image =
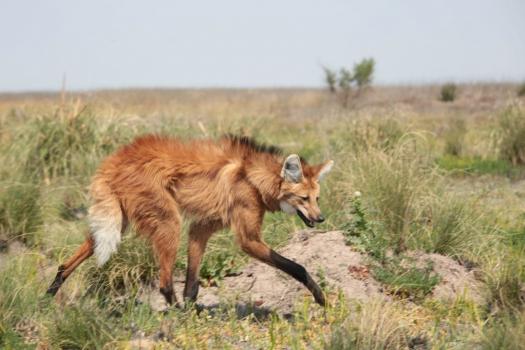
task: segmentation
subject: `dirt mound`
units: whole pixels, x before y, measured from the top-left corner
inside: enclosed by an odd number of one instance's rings
[[[323,284],[331,290],[341,290],[348,299],[366,300],[370,298],[383,298],[389,301],[392,297],[384,292],[380,283],[375,280],[368,271],[366,255],[355,251],[347,245],[341,232],[337,231],[326,232],[310,231],[299,231],[288,245],[278,251],[283,255],[303,265],[319,284]],[[239,305],[255,305],[260,308],[287,313],[291,311],[294,303],[305,297],[310,297],[309,292],[299,283],[280,271],[254,260],[244,268],[239,275],[224,278],[220,287],[201,288],[197,303],[208,308],[216,307],[220,301],[235,302]],[[442,300],[453,299],[460,295],[464,295],[482,303],[480,283],[475,279],[473,273],[450,258],[436,254],[427,254],[413,251],[410,255],[420,264],[431,261],[434,271],[441,277],[441,281],[434,289],[431,297]],[[158,292],[144,293],[144,298],[157,309],[165,308],[163,299]],[[180,301],[183,288],[183,278],[178,278],[175,287]]]

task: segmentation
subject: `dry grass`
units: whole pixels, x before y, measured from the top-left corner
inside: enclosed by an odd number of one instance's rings
[[[525,208],[521,191],[523,178],[480,168],[467,179],[455,176],[454,163],[444,157],[445,150],[462,159],[493,159],[499,155],[493,135],[499,117],[509,103],[517,104],[514,85],[460,85],[461,92],[452,105],[437,101],[439,87],[379,87],[370,89],[349,109],[342,109],[327,92],[312,90],[200,90],[108,91],[72,94],[63,101],[56,94],[0,95],[0,240],[21,240],[28,247],[21,253],[1,258],[0,273],[0,347],[95,348],[129,347],[130,339],[152,342],[162,348],[349,348],[368,349],[441,348],[519,348],[523,343],[523,294],[525,278],[525,228],[519,215]],[[214,137],[226,132],[244,133],[302,155],[313,162],[329,158],[335,159],[336,169],[323,190],[321,204],[329,218],[323,228],[345,228],[356,219],[351,197],[358,189],[362,194],[362,219],[368,223],[361,230],[360,242],[370,254],[371,264],[379,264],[390,274],[385,281],[399,281],[396,268],[388,264],[407,250],[420,249],[452,256],[473,268],[488,294],[486,306],[462,298],[448,303],[431,302],[423,296],[415,302],[402,296],[390,302],[356,303],[330,291],[331,306],[325,312],[311,304],[310,298],[297,301],[292,321],[275,312],[266,314],[255,311],[240,315],[235,305],[221,305],[218,309],[201,311],[173,309],[163,314],[135,301],[136,289],[156,278],[155,262],[147,246],[139,239],[127,237],[120,251],[104,269],[97,269],[91,261],[69,280],[56,302],[42,297],[59,261],[64,259],[83,239],[87,227],[82,217],[88,204],[85,189],[94,170],[103,157],[136,135],[153,131],[181,137]],[[211,241],[204,272],[206,279],[220,278],[233,261],[236,268],[248,260],[233,243],[230,232],[223,232]],[[285,244],[293,231],[303,227],[299,221],[277,213],[266,218],[263,234],[273,247]],[[506,194],[492,200],[479,185],[480,180]],[[466,130],[450,136],[451,123],[460,117]],[[185,256],[183,246],[176,268],[183,269]],[[444,158],[453,169],[448,172],[438,168]],[[407,274],[412,280],[423,276]]]

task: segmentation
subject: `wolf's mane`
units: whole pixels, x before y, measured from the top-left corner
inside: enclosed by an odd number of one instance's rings
[[[243,136],[231,134],[227,134],[223,137],[230,141],[232,145],[237,146],[244,147],[258,153],[268,153],[268,154],[281,156],[283,154],[283,150],[279,147],[258,142],[252,138],[247,136]]]

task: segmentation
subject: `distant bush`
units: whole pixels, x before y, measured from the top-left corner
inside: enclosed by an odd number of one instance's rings
[[[369,59],[364,59],[360,62],[355,64],[353,70],[353,77],[359,89],[360,89],[370,84],[372,80],[372,76],[374,71],[375,63],[374,59],[368,58]]]
[[[342,105],[347,107],[355,85],[358,94],[366,87],[371,84],[375,66],[375,62],[373,58],[368,58],[354,64],[352,71],[344,67],[340,68],[339,73],[326,67],[323,67],[326,83],[330,92],[333,93],[338,94]]]
[[[323,68],[325,75],[325,81],[327,85],[329,90],[331,93],[335,93],[336,91],[337,78],[337,74],[333,71],[328,68],[324,67]]]
[[[440,100],[444,102],[451,102],[455,100],[456,98],[457,90],[457,86],[453,83],[449,83],[444,85],[443,85],[440,92]]]
[[[525,113],[520,107],[513,106],[504,111],[500,116],[498,120],[499,124],[498,138],[500,159],[509,161],[514,165],[520,165],[525,164]]]
[[[520,98],[521,97],[525,96],[525,82],[523,83],[518,87],[517,94]]]

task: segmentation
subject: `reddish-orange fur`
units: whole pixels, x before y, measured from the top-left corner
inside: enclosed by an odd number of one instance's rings
[[[93,179],[91,190],[93,205],[90,210],[90,216],[106,217],[122,215],[122,219],[115,222],[121,225],[120,230],[124,231],[128,221],[135,225],[137,232],[151,241],[160,265],[160,287],[168,302],[172,302],[172,269],[178,248],[182,214],[192,221],[189,233],[187,281],[183,296],[194,300],[197,294],[199,265],[208,240],[213,233],[224,227],[231,227],[241,248],[250,255],[264,262],[282,269],[304,283],[315,294],[317,302],[324,303],[322,296],[316,295],[315,284],[303,268],[272,251],[262,240],[261,229],[264,213],[280,210],[280,201],[288,201],[294,208],[300,206],[310,219],[321,221],[317,200],[319,191],[318,176],[324,164],[312,167],[301,160],[303,178],[297,183],[284,180],[281,173],[284,158],[272,150],[264,149],[243,138],[225,137],[217,141],[207,140],[182,141],[160,136],[145,136],[122,148],[103,162]],[[62,266],[50,291],[54,294],[68,275],[84,260],[92,255],[95,245],[94,238],[90,236],[75,255]]]

